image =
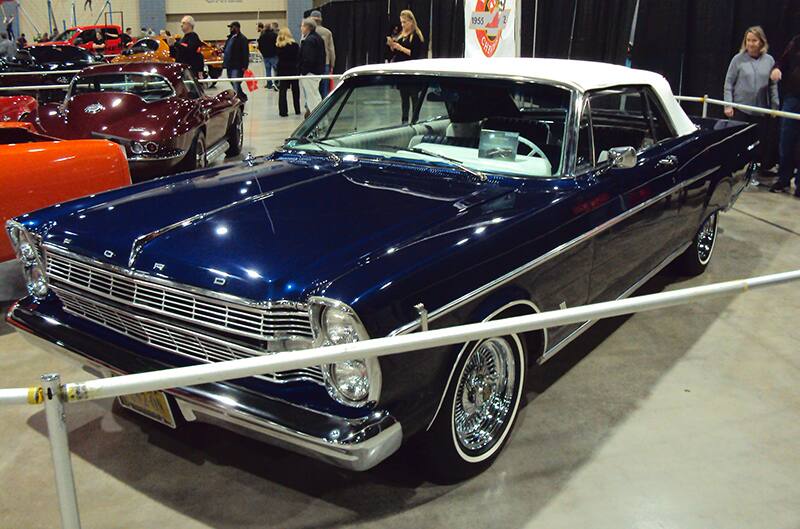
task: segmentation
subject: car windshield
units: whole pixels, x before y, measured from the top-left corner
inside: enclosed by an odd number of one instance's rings
[[[124,51],[123,50],[123,55],[130,55],[151,52],[156,51],[159,47],[159,43],[154,39],[140,39],[130,48]]]
[[[52,40],[56,42],[68,41],[79,31],[75,28],[71,28],[64,31]]]
[[[168,80],[160,75],[145,73],[113,73],[111,74],[99,74],[76,77],[70,90],[68,98],[82,93],[111,92],[120,92],[132,94],[140,97],[147,102],[159,101],[174,96],[174,91]]]
[[[412,75],[373,75],[352,77],[329,96],[312,116],[297,129],[284,147],[309,150],[325,150],[342,155],[378,156],[457,165],[481,173],[496,173],[524,177],[548,177],[560,174],[563,155],[565,127],[572,97],[570,90],[549,84],[500,79]]]

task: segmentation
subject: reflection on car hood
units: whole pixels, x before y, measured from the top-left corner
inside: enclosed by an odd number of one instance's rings
[[[351,164],[334,165],[319,163],[267,161],[250,168],[238,166],[206,171],[205,175],[189,179],[169,178],[166,185],[144,185],[100,196],[94,200],[65,204],[64,214],[49,221],[46,242],[119,266],[132,268],[183,283],[253,299],[303,299],[310,291],[358,266],[359,259],[372,252],[406,244],[413,239],[428,236],[434,228],[465,214],[472,207],[512,192],[513,188],[477,184],[456,171],[434,171],[423,168]]]

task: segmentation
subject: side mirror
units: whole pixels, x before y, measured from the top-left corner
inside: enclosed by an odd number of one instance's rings
[[[608,150],[608,158],[611,162],[611,166],[624,169],[632,168],[636,166],[637,162],[637,156],[636,151],[633,147],[627,146],[629,147],[613,147]]]

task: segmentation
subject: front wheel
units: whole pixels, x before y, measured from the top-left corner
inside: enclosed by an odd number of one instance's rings
[[[703,273],[710,261],[712,256],[718,229],[718,212],[715,212],[708,216],[701,226],[691,244],[681,256],[676,261],[677,268],[680,273],[690,276],[695,276]]]
[[[457,365],[439,414],[428,432],[424,434],[424,454],[433,480],[442,483],[450,483],[466,479],[480,473],[490,466],[505,444],[513,427],[520,404],[526,369],[524,345],[518,336],[511,335],[486,339],[468,347]]]

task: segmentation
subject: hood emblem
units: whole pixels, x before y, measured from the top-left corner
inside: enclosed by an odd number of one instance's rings
[[[225,285],[226,281],[227,280],[223,277],[216,277],[214,280],[214,285],[218,285],[220,286]]]
[[[108,258],[113,258],[115,254],[114,253],[113,251],[109,250],[105,250],[103,253],[104,256]]]
[[[163,271],[165,267],[165,265],[161,263],[154,263],[153,268],[154,270]]]
[[[96,114],[106,109],[105,108],[102,104],[98,103],[94,103],[85,107],[84,112],[88,114]]]

